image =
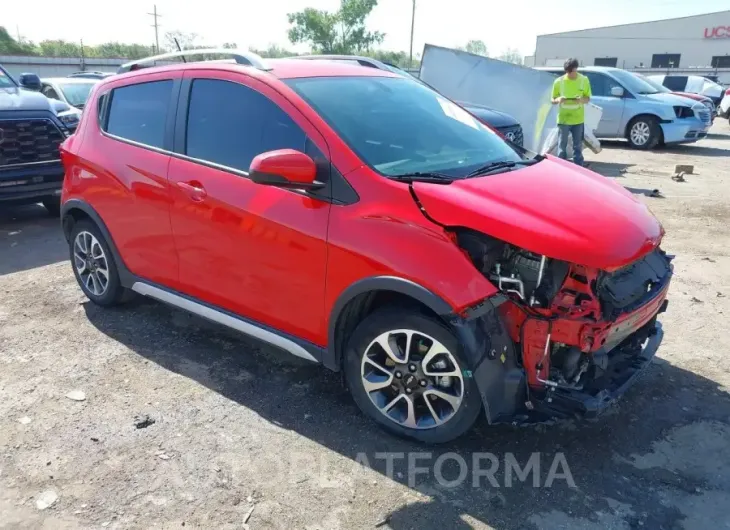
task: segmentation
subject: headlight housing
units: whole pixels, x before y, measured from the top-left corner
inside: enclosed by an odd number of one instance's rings
[[[69,110],[58,113],[57,117],[70,132],[74,132],[79,124],[80,118],[80,112],[72,110]]]
[[[674,106],[674,110],[676,118],[694,118],[694,113],[691,107],[683,106]]]

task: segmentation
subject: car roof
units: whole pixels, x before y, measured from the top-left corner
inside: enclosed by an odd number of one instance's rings
[[[41,78],[41,82],[56,84],[82,84],[95,83],[100,81],[100,79],[91,78],[87,78],[71,77],[73,78],[65,77],[57,77],[55,78]]]
[[[316,77],[341,77],[345,76],[354,77],[390,77],[399,78],[402,77],[389,71],[364,66],[356,65],[336,60],[304,60],[288,58],[286,59],[267,59],[268,70],[262,70],[248,65],[238,64],[233,60],[211,61],[198,61],[160,66],[147,67],[120,74],[102,82],[114,82],[119,79],[123,78],[127,79],[155,72],[199,70],[215,70],[246,73],[253,74],[257,77],[265,77],[267,74],[279,79],[307,78]]]

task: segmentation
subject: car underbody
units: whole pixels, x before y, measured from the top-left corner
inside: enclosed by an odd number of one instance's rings
[[[501,293],[484,309],[476,311],[487,338],[500,338],[494,329],[501,324],[508,339],[487,345],[488,354],[479,361],[489,367],[486,371],[474,370],[483,395],[489,420],[493,422],[543,421],[549,418],[594,415],[604,409],[629,387],[638,373],[649,364],[663,336],[657,316],[667,308],[666,296],[672,274],[671,258],[658,247],[629,265],[609,273],[537,255],[474,231],[464,229],[453,232],[457,242],[478,269],[500,289]]]

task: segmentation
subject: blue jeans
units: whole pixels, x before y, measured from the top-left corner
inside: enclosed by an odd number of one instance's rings
[[[559,140],[558,144],[559,148],[558,152],[558,156],[563,159],[567,160],[567,149],[569,136],[572,136],[573,146],[573,162],[578,165],[583,166],[584,160],[582,152],[584,129],[584,124],[572,125],[558,124],[559,134]]]

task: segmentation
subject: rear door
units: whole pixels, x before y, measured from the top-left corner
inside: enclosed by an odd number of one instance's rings
[[[582,74],[587,76],[590,82],[592,94],[591,101],[598,106],[602,108],[602,115],[596,133],[596,137],[611,138],[624,135],[621,127],[625,101],[623,97],[616,97],[611,95],[611,89],[614,87],[620,87],[621,85],[610,77],[600,72],[584,71]],[[624,97],[630,97],[627,92]]]
[[[174,129],[175,106],[182,72],[159,72],[122,79],[104,88],[95,108],[84,110],[90,120],[79,153],[80,169],[77,193],[98,212],[109,229],[127,268],[136,275],[160,284],[175,287],[178,279],[177,260],[170,224],[169,205],[171,198],[167,175]]]
[[[330,169],[327,144],[318,132],[289,101],[267,85],[239,73],[191,69],[185,75],[179,105],[175,151],[180,154],[172,160],[168,174],[173,188],[171,216],[173,233],[180,258],[180,279],[184,292],[198,299],[277,330],[317,343],[324,335],[324,294],[327,253],[327,229],[331,204],[328,197],[256,184],[247,178],[250,161],[261,152],[287,148],[307,152],[318,164],[318,180],[328,182]]]

